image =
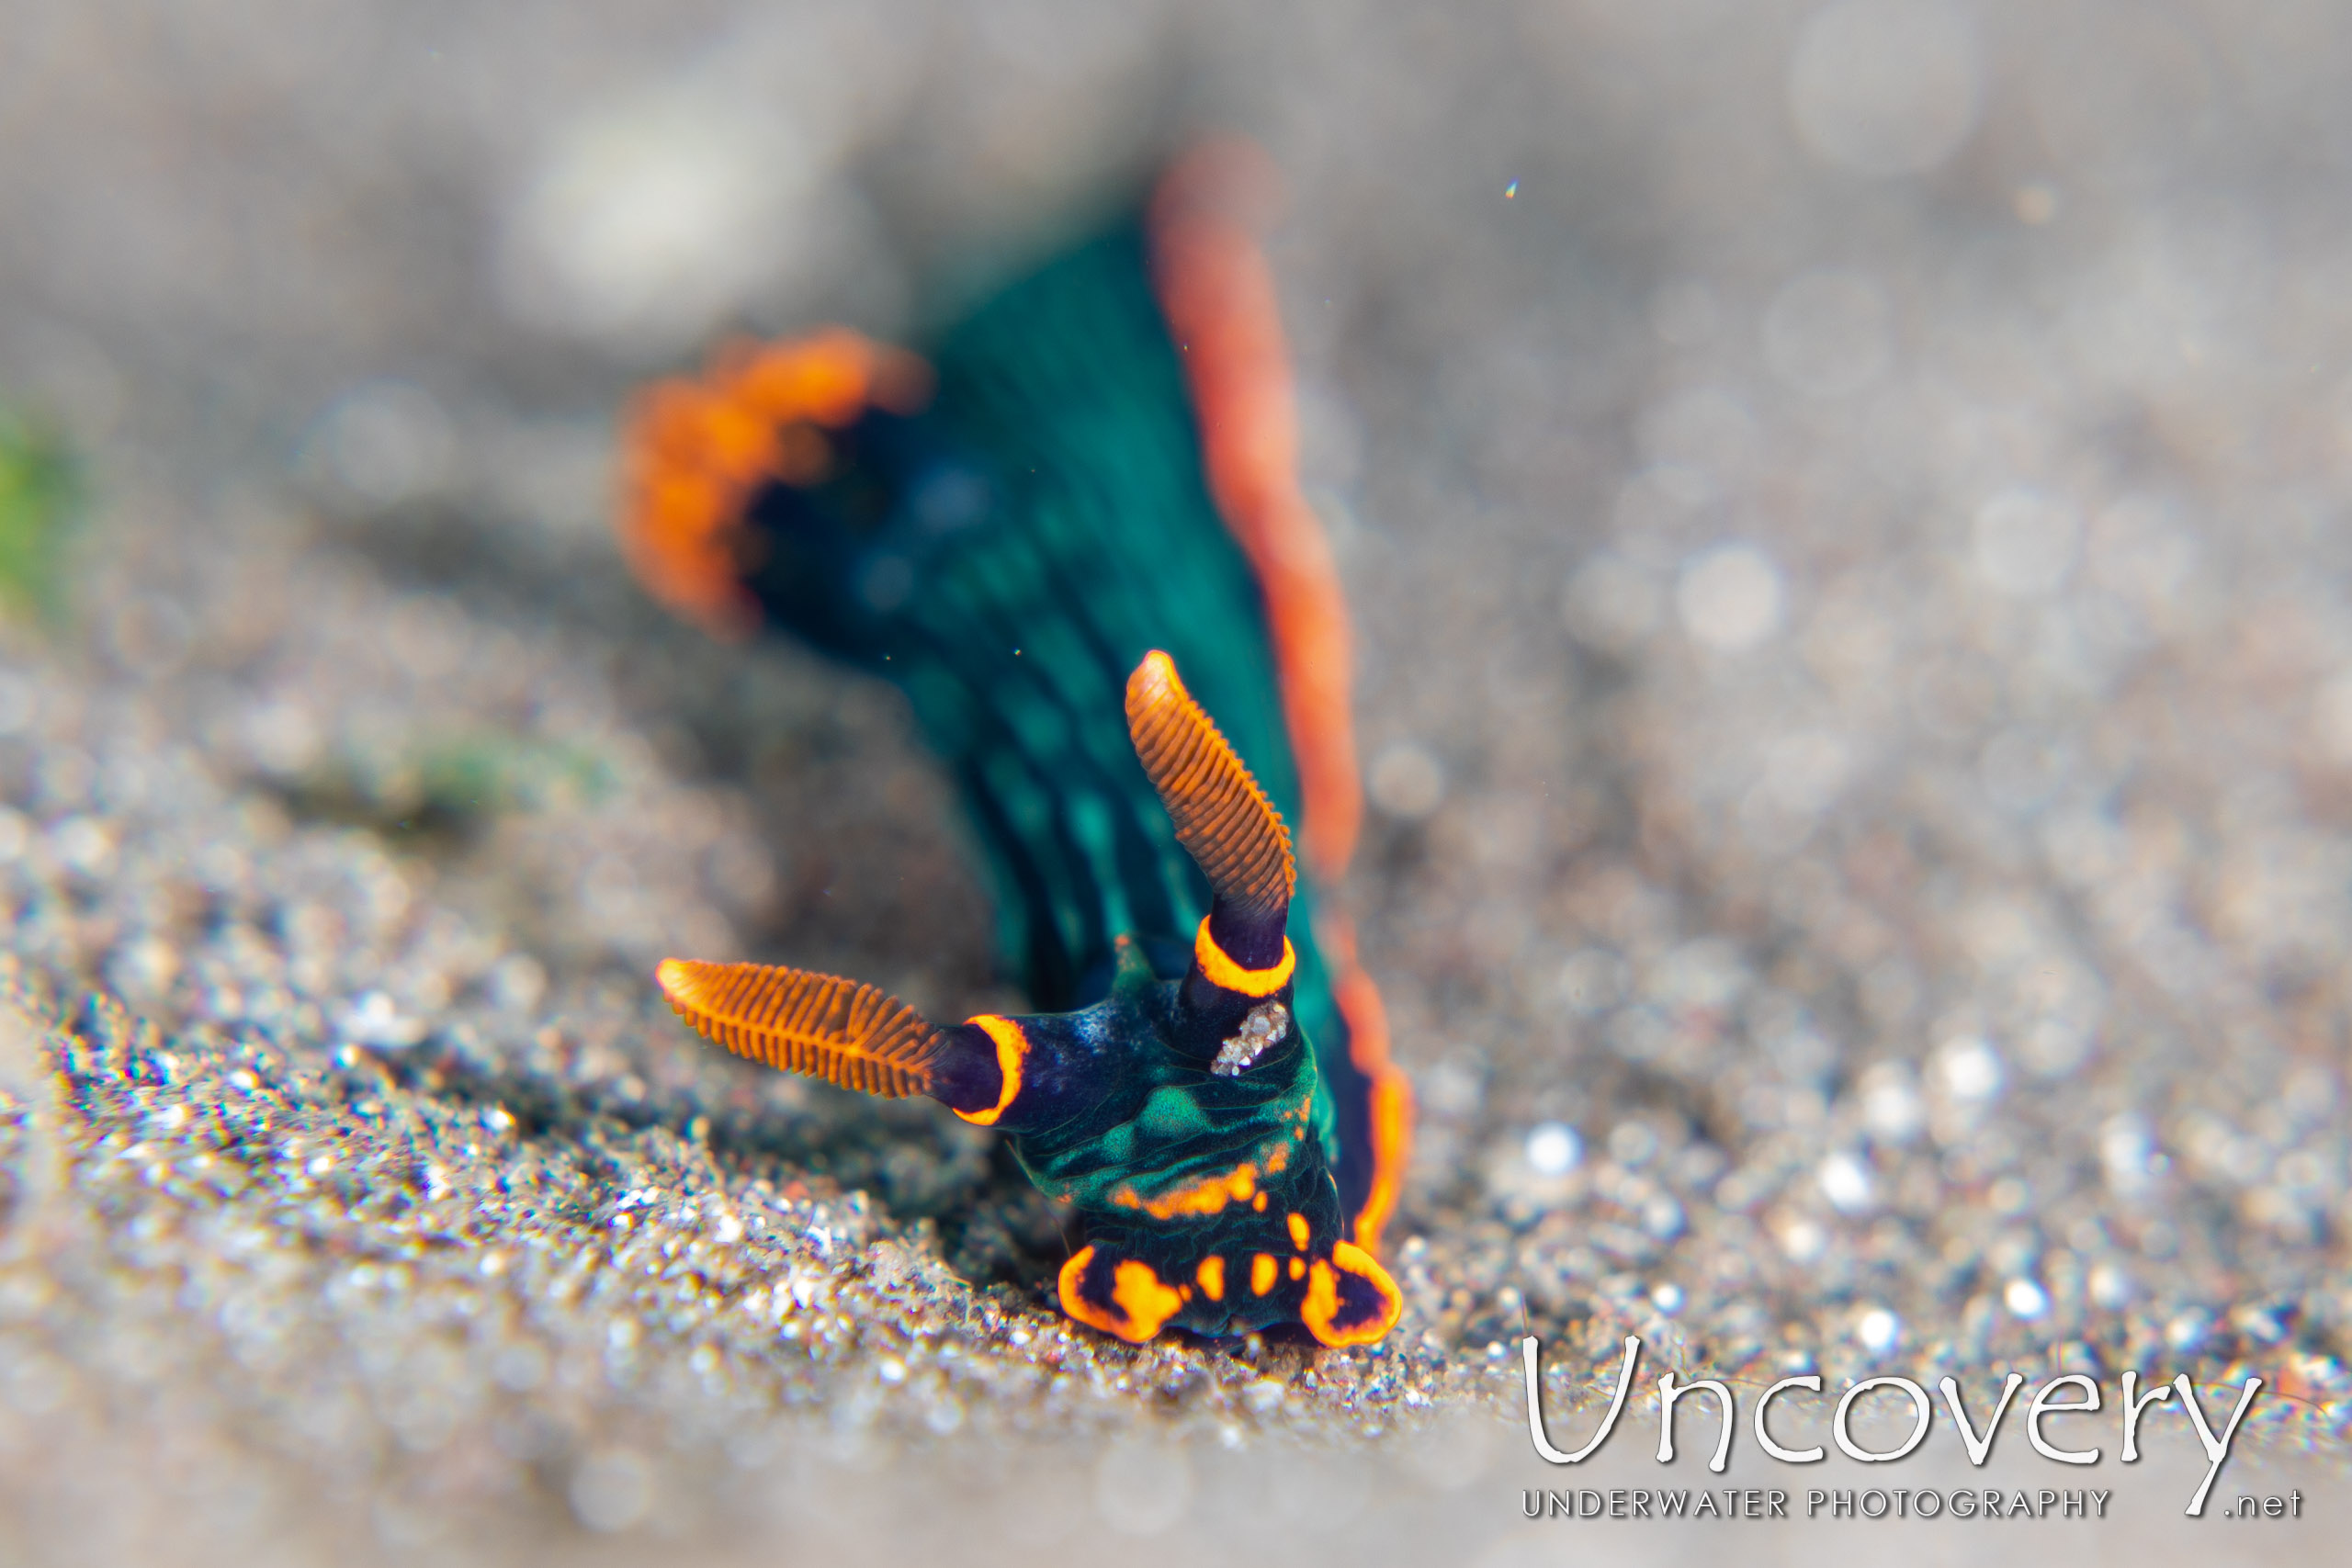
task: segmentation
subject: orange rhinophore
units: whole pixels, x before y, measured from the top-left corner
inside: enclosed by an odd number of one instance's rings
[[[1200,866],[1216,894],[1259,916],[1280,914],[1295,893],[1295,874],[1288,831],[1280,816],[1223,736],[1185,689],[1170,657],[1153,649],[1129,676],[1125,711],[1137,756],[1170,815],[1178,840]]]
[[[926,1092],[933,1087],[933,1063],[941,1043],[941,1032],[910,1007],[873,987],[852,980],[781,966],[672,960],[661,964],[656,979],[675,1011],[695,1031],[738,1055],[886,1099]]]

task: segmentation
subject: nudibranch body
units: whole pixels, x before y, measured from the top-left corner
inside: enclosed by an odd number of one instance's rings
[[[940,1026],[858,982],[781,967],[665,963],[661,984],[695,1027],[733,1050],[877,1095],[926,1094],[1003,1134],[1035,1182],[1082,1217],[1087,1241],[1061,1271],[1059,1300],[1071,1317],[1135,1341],[1171,1325],[1215,1336],[1296,1323],[1329,1345],[1375,1342],[1396,1321],[1399,1296],[1374,1257],[1404,1166],[1411,1102],[1344,915],[1315,897],[1344,874],[1362,811],[1348,716],[1346,622],[1329,547],[1295,478],[1295,427],[1269,273],[1227,199],[1238,155],[1223,149],[1180,163],[1136,222],[1069,250],[968,312],[920,358],[838,330],[786,344],[723,349],[701,379],[662,382],[639,401],[628,434],[623,539],[637,572],[661,598],[727,636],[774,626],[899,685],[957,784],[997,885],[1002,951],[1038,1012]],[[1285,820],[1299,823],[1302,883]]]

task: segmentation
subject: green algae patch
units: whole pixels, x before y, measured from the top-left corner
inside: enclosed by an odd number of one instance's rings
[[[65,560],[68,540],[79,513],[82,492],[81,473],[67,446],[54,432],[0,408],[0,617],[52,626],[63,616],[65,603]]]

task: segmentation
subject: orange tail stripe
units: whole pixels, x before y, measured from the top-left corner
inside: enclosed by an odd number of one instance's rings
[[[1363,812],[1350,703],[1350,637],[1341,588],[1327,538],[1296,481],[1297,429],[1292,380],[1272,274],[1235,205],[1252,185],[1262,189],[1272,176],[1262,154],[1246,143],[1218,142],[1203,148],[1175,165],[1154,194],[1149,220],[1160,302],[1182,353],[1201,430],[1211,496],[1257,575],[1267,603],[1287,726],[1297,755],[1304,807],[1302,842],[1310,865],[1324,881],[1337,881],[1351,859]]]
[[[1304,809],[1297,834],[1308,865],[1321,883],[1333,885],[1344,874],[1360,830],[1363,808],[1351,719],[1350,634],[1337,568],[1321,525],[1298,488],[1295,400],[1272,277],[1242,209],[1253,195],[1270,191],[1274,175],[1263,154],[1245,141],[1206,145],[1179,164],[1161,182],[1151,207],[1150,224],[1160,305],[1177,339],[1201,429],[1211,494],[1258,578],[1267,605],[1287,726],[1298,762]],[[1351,928],[1338,911],[1326,909],[1317,933],[1332,962],[1335,995],[1351,1031],[1351,1059],[1371,1082],[1374,1172],[1371,1189],[1355,1222],[1358,1244],[1371,1252],[1395,1206],[1409,1149],[1412,1109],[1409,1084],[1389,1060],[1387,1026],[1377,987],[1357,965]]]

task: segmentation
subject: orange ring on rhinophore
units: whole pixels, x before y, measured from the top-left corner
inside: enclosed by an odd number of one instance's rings
[[[1204,916],[1196,933],[1193,953],[1204,977],[1223,989],[1255,998],[1273,996],[1290,982],[1295,968],[1295,950],[1285,936],[1282,958],[1270,968],[1256,970],[1245,968],[1225,953],[1210,933],[1209,919]]]
[[[1022,1069],[1027,1048],[1026,1037],[1018,1022],[999,1015],[978,1015],[966,1021],[983,1030],[994,1043],[1003,1084],[997,1103],[987,1111],[967,1112],[957,1109],[955,1113],[972,1124],[987,1126],[995,1124],[1019,1094],[1023,1083]]]
[[[1064,1311],[1072,1319],[1131,1343],[1148,1342],[1183,1304],[1184,1295],[1164,1284],[1147,1263],[1124,1259],[1114,1266],[1112,1294],[1117,1315],[1094,1306],[1080,1293],[1079,1286],[1095,1257],[1096,1248],[1091,1244],[1065,1262],[1057,1279],[1057,1297]]]

